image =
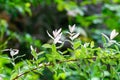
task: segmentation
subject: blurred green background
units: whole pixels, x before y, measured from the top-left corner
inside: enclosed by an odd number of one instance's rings
[[[15,48],[19,49],[21,54],[25,53],[23,52],[30,53],[29,48],[30,45],[33,45],[40,49],[42,43],[50,42],[50,39],[47,34],[46,31],[52,32],[52,31],[61,27],[65,32],[67,28],[68,30],[68,25],[71,25],[76,24],[77,28],[77,31],[80,32],[80,37],[79,35],[80,40],[84,42],[95,41],[97,46],[102,46],[100,45],[102,42],[101,37],[101,33],[105,33],[105,34],[109,35],[112,30],[115,29],[119,32],[120,28],[120,0],[0,0],[0,50],[7,48]],[[118,35],[117,40],[120,40],[120,38]]]

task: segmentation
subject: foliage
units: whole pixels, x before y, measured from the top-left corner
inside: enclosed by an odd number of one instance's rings
[[[120,36],[116,37],[120,28],[119,26],[120,22],[120,0],[0,0],[0,62],[0,79],[7,80],[16,80],[14,79],[22,80],[38,80],[36,79],[45,80],[120,80],[120,59],[119,61],[120,53],[120,43],[116,41],[120,41]],[[69,31],[66,30],[68,24],[78,24],[76,29],[75,25],[71,26],[69,25]],[[52,32],[53,34],[51,36],[51,30],[56,29]],[[47,38],[47,34],[51,39]],[[52,39],[53,43],[50,43]],[[111,35],[108,37],[109,33]],[[43,37],[46,39],[41,39]],[[64,31],[62,34],[62,30]],[[65,49],[63,49],[64,47],[65,45]]]
[[[47,44],[47,43],[42,45],[43,49],[42,51],[38,52],[36,50],[32,45],[30,46],[31,50],[31,55],[32,53],[33,58],[29,60],[28,59],[24,60],[21,58],[21,61],[16,63],[15,60],[19,57],[19,58],[22,57],[22,56],[17,56],[17,54],[16,54],[13,56],[11,58],[5,55],[0,58],[2,62],[1,64],[0,62],[0,67],[2,67],[0,70],[0,77],[5,80],[9,80],[8,79],[12,80],[16,80],[16,79],[20,80],[24,79],[25,80],[38,80],[36,79],[45,80],[81,80],[79,79],[86,80],[90,80],[88,79],[95,80],[102,80],[100,79],[107,80],[119,80],[120,78],[120,61],[119,59],[120,55],[120,51],[119,49],[120,45],[118,41],[112,40],[119,34],[114,30],[112,31],[110,35],[110,39],[104,34],[102,32],[104,44],[103,42],[103,48],[97,47],[96,48],[93,41],[89,42],[91,43],[84,42],[86,43],[82,43],[78,38],[77,40],[78,35],[79,34],[74,31],[75,29],[75,25],[71,26],[69,24],[69,31],[66,33],[69,35],[69,39],[64,41],[60,39],[62,38],[62,37],[61,33],[62,35],[61,29],[53,31],[53,33],[54,37],[60,36],[59,40],[54,39],[57,41],[52,43],[54,44]],[[67,41],[71,44],[71,48],[67,48],[66,50],[62,51],[58,50],[64,45],[65,41]],[[8,65],[8,64],[13,65],[10,67],[4,65]],[[48,35],[52,38],[52,37],[48,32]],[[72,39],[71,39],[71,36],[76,38]],[[60,42],[62,44],[58,45],[56,45]],[[73,33],[74,35],[74,36],[72,35]]]

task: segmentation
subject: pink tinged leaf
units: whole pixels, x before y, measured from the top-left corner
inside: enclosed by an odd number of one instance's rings
[[[72,31],[76,30],[75,29],[75,23],[72,27]]]
[[[59,42],[60,37],[56,37],[54,40],[54,42],[55,44]]]
[[[10,51],[10,55],[13,56],[14,56],[14,51]]]
[[[10,49],[10,55],[13,56],[18,54],[19,52],[19,50],[15,49]]]
[[[47,32],[48,36],[54,40],[54,37],[51,36],[47,30]]]
[[[54,40],[54,42],[55,44],[61,41],[58,40],[60,40],[62,33],[61,33],[58,35],[57,36]]]
[[[15,49],[17,50],[12,49],[14,50],[14,55],[17,55],[19,52],[19,50]]]
[[[74,32],[75,28],[75,24],[72,26],[69,25],[69,30],[72,34]]]
[[[117,33],[115,29],[111,32],[110,37],[111,40],[115,38],[119,33],[118,32]]]
[[[72,40],[74,39],[70,36],[69,38]]]
[[[77,34],[73,36],[73,40],[79,36],[80,34],[81,33],[77,33]]]
[[[62,41],[58,41],[58,43],[64,43]]]
[[[32,51],[34,50],[32,44],[30,47]]]
[[[56,37],[58,36],[56,35],[59,35],[62,29],[61,28],[57,31],[58,30],[53,31],[53,36]]]
[[[57,32],[53,31],[53,37],[56,37],[56,33]]]
[[[57,35],[57,28],[54,32],[53,30],[53,34],[54,38],[57,37],[58,33]]]
[[[70,35],[71,37],[75,35],[75,33],[73,33]]]
[[[57,31],[57,35],[60,34],[62,29],[61,28]]]
[[[112,43],[116,43],[116,41],[115,40],[111,40],[108,42]]]
[[[10,55],[13,56],[19,53],[19,50],[17,49],[13,49],[9,48],[11,49],[6,49],[1,51],[10,51]]]

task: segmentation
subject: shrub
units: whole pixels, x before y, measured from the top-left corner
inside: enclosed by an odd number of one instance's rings
[[[81,42],[79,38],[77,38],[80,34],[75,32],[75,25],[71,26],[69,24],[69,30],[67,33],[69,37],[69,39],[62,39],[63,36],[61,31],[63,30],[61,29],[53,31],[53,37],[47,30],[48,35],[53,39],[53,43],[52,44],[48,44],[48,43],[42,45],[42,51],[38,52],[37,51],[32,45],[30,47],[33,58],[29,60],[22,60],[22,56],[17,56],[19,50],[15,49],[6,49],[2,51],[10,51],[11,58],[5,55],[4,56],[0,56],[1,57],[0,60],[1,61],[0,66],[1,67],[0,72],[0,78],[1,78],[5,80],[11,79],[9,80],[39,80],[37,79],[42,80],[119,80],[120,78],[120,62],[119,58],[120,56],[120,52],[119,48],[120,46],[119,42],[115,41],[114,38],[119,34],[114,30],[112,31],[109,37],[102,33],[102,35],[103,35],[101,39],[103,39],[103,47],[95,47],[95,43],[92,41],[88,43],[87,42],[85,43]],[[64,46],[64,44],[66,41],[70,43],[71,45],[70,47],[63,51],[60,51],[60,48]],[[16,63],[15,61],[17,58],[21,58],[22,61]],[[26,55],[28,54],[23,53]]]

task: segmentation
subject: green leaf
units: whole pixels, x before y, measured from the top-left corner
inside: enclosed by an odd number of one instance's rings
[[[37,61],[37,63],[39,63],[45,60],[45,57],[41,57],[43,58],[39,58]]]
[[[74,42],[73,47],[75,49],[76,49],[81,45],[80,41],[76,41],[78,42]]]
[[[51,48],[51,45],[49,44],[45,44],[41,47],[47,48]]]
[[[62,54],[64,54],[68,53],[67,49],[66,51],[63,51]]]
[[[77,59],[78,57],[79,59],[80,55],[81,50],[79,49],[77,50],[75,50],[75,55]]]
[[[66,76],[66,74],[64,73],[59,73],[58,78],[59,76],[59,79],[65,80]]]
[[[36,49],[33,49],[32,45],[31,47],[31,53],[36,60],[37,60],[38,55],[37,54],[35,50]]]
[[[54,43],[52,46],[52,51],[55,52],[56,52],[56,47]]]
[[[12,80],[19,74],[16,72],[12,74],[10,80]]]
[[[45,53],[45,51],[42,51],[36,54],[39,56]]]
[[[17,70],[22,66],[24,65],[23,62],[20,62],[15,65],[15,69]]]
[[[93,48],[94,46],[94,42],[93,40],[90,44],[90,47]]]
[[[32,65],[32,63],[28,60],[26,60],[27,65],[33,66]]]
[[[68,48],[67,47],[67,51],[71,52],[72,54],[73,50],[69,48]]]

